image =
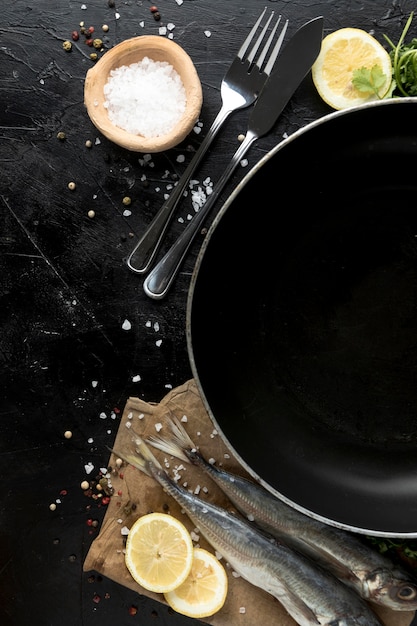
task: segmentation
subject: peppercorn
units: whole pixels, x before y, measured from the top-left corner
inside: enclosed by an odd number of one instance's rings
[[[93,39],[91,38],[87,38],[85,41],[86,44],[90,46],[94,45],[93,44]]]
[[[68,183],[68,189],[72,191],[75,190],[76,186],[76,183],[72,181]]]
[[[93,61],[97,61],[98,57],[97,53],[92,53],[89,55],[91,60]]]
[[[93,143],[92,142],[91,140],[87,140],[85,143],[85,146],[88,148],[92,148]]]
[[[108,5],[110,8],[114,8],[115,6],[115,0],[108,0]]]
[[[99,49],[103,46],[103,43],[101,39],[97,38],[93,40],[93,44],[94,48]]]
[[[91,26],[87,29],[86,33],[89,35],[92,35],[93,34],[95,29],[93,28],[95,27]]]
[[[59,141],[64,141],[66,139],[66,135],[65,132],[61,131],[60,130],[57,134],[57,139],[61,140]]]
[[[150,8],[150,12],[153,13],[158,12],[158,10],[157,6],[153,5]]]
[[[78,41],[79,37],[79,35],[78,31],[75,30],[73,31],[71,36],[72,36],[73,41]]]
[[[93,210],[89,210],[87,215],[88,215],[89,218],[92,219],[95,217],[95,211]]]
[[[159,21],[161,19],[161,15],[158,11],[153,13],[153,17],[155,21]]]
[[[63,42],[62,46],[65,51],[70,52],[72,49],[72,43],[69,41],[67,40]]]
[[[124,197],[122,201],[125,206],[129,206],[130,205],[132,201],[130,197],[126,196],[127,197]]]
[[[102,27],[103,32],[108,32],[109,30],[109,26],[107,24],[103,24]]]

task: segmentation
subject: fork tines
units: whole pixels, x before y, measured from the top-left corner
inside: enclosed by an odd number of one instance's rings
[[[238,57],[242,60],[248,61],[250,69],[254,61],[256,55],[263,41],[274,16],[274,11],[272,11],[260,33],[248,56],[245,56],[252,41],[266,13],[267,8],[265,8],[254,25],[238,52]],[[281,20],[281,14],[277,19],[273,28],[262,50],[260,55],[255,64],[258,69],[269,75],[277,57],[283,41],[288,25],[288,19],[286,21],[264,68],[262,67],[276,33],[279,24]]]

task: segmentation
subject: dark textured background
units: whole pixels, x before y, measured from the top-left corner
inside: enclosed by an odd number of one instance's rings
[[[157,402],[170,390],[191,376],[185,338],[187,290],[199,242],[195,243],[169,296],[161,302],[150,301],[142,291],[142,279],[127,270],[125,258],[162,202],[165,186],[172,176],[181,174],[202,137],[193,133],[179,148],[152,157],[153,167],[143,164],[142,155],[130,153],[109,143],[91,124],[83,104],[83,85],[91,51],[81,39],[68,55],[61,46],[82,21],[93,26],[108,48],[131,36],[157,33],[160,26],[175,23],[174,40],[185,48],[194,61],[203,85],[202,134],[206,133],[220,105],[219,84],[231,60],[265,4],[290,20],[287,38],[306,20],[323,14],[326,33],[348,25],[371,31],[380,41],[384,32],[396,41],[414,3],[385,0],[291,0],[185,0],[180,7],[174,0],[158,0],[161,22],[154,22],[146,0],[117,0],[113,9],[106,0],[3,0],[0,24],[0,363],[1,367],[0,442],[0,622],[2,626],[76,626],[146,624],[186,624],[190,621],[107,580],[82,573],[82,563],[97,530],[88,525],[89,518],[101,521],[106,509],[84,495],[79,485],[86,476],[85,463],[94,463],[93,477],[105,463],[118,426],[118,412],[130,395]],[[269,136],[258,141],[248,154],[249,168],[283,137],[328,112],[307,76]],[[209,175],[214,184],[237,146],[237,134],[245,132],[248,110],[233,115],[196,176],[201,182]],[[283,204],[291,203],[297,188],[278,178],[271,182],[271,191]],[[239,167],[218,205],[247,171]],[[123,196],[132,196],[131,216],[124,216]],[[186,220],[191,208],[186,199],[177,212]],[[175,219],[169,234],[171,241],[183,226]],[[136,617],[128,615],[131,604],[139,607]],[[131,331],[122,330],[124,319],[131,321]],[[66,186],[71,179],[78,185],[73,193]],[[215,303],[207,302],[207,323]],[[65,429],[74,432],[71,440],[63,438]],[[66,133],[66,141],[57,140],[58,130]],[[101,32],[102,23],[110,25],[107,35]],[[91,208],[97,213],[93,220],[86,216]],[[48,506],[59,499],[55,513]],[[84,146],[89,138],[94,144],[90,150]],[[177,161],[178,155],[185,155],[185,164]],[[302,171],[294,177],[302,181]]]

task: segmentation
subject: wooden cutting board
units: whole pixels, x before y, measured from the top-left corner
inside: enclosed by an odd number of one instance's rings
[[[118,471],[115,466],[115,457],[111,455],[108,466],[113,468],[111,479],[114,494],[110,500],[100,532],[92,544],[84,563],[84,571],[94,570],[100,574],[141,594],[165,603],[163,596],[143,589],[133,580],[124,564],[124,533],[140,516],[153,511],[168,512],[182,521],[190,532],[196,529],[174,500],[163,492],[162,488],[153,480],[131,466],[122,466]],[[132,450],[130,426],[144,438],[168,431],[166,419],[173,414],[182,421],[187,431],[206,459],[214,459],[216,464],[235,474],[247,475],[214,428],[209,416],[205,409],[194,380],[190,380],[183,385],[173,390],[159,403],[148,403],[136,398],[129,398],[124,409],[114,446],[115,450]],[[264,618],[281,626],[295,626],[295,622],[276,599],[237,576],[225,562],[228,574],[229,589],[225,605],[216,615],[200,621],[217,626],[251,626]],[[208,500],[233,511],[233,507],[217,486],[199,469],[154,450],[155,454],[171,475],[179,476],[179,483]],[[373,607],[385,626],[410,626],[415,612],[396,612],[378,607]],[[200,535],[197,543],[207,550],[214,551]]]

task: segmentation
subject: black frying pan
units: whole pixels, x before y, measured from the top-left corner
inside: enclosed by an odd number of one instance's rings
[[[212,419],[252,475],[280,497],[310,515],[345,528],[374,535],[417,536],[417,100],[401,99],[328,115],[291,136],[272,151],[246,177],[226,203],[211,228],[198,259],[191,286],[187,314],[187,337],[192,368]]]

